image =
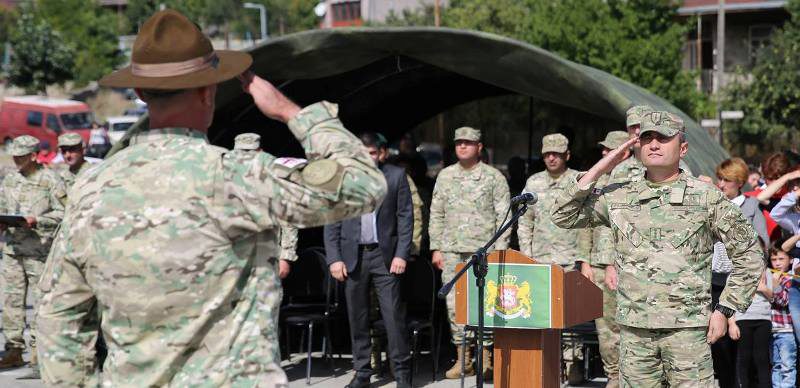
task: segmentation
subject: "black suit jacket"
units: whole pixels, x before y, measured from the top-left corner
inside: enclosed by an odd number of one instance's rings
[[[388,269],[394,257],[399,257],[407,260],[411,249],[413,229],[413,211],[410,191],[404,169],[391,165],[385,164],[380,167],[387,181],[387,193],[383,201],[378,208],[376,216],[376,226],[380,248]],[[361,233],[361,216],[330,224],[324,227],[324,239],[326,254],[326,259],[329,265],[340,260],[344,262],[348,272],[353,271],[358,263],[358,249]]]

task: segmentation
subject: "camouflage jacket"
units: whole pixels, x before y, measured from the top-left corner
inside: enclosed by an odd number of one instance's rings
[[[438,176],[433,191],[429,223],[430,249],[448,252],[472,252],[486,244],[500,226],[510,204],[510,196],[507,181],[500,171],[481,162],[469,170],[465,170],[457,163],[442,170]],[[510,229],[494,243],[493,249],[507,249]]]
[[[588,238],[583,238],[578,241],[580,256],[589,258],[588,262],[593,266],[603,268],[609,265],[614,265],[616,258],[616,251],[614,245],[613,235],[611,229],[607,226],[603,225],[590,228],[590,232]],[[603,187],[608,184],[609,175],[607,174],[599,178],[595,187]]]
[[[727,200],[718,189],[682,173],[677,181],[657,186],[645,180],[621,183],[612,183],[600,190],[594,190],[594,184],[580,189],[575,178],[557,199],[552,218],[557,225],[568,228],[592,227],[602,225],[610,226],[618,255],[616,262],[618,273],[618,306],[616,318],[620,324],[642,328],[670,328],[707,326],[710,316],[711,263],[714,241],[724,242],[734,266],[719,304],[744,312],[751,302],[760,275],[764,268],[762,252],[753,229],[736,205]]]
[[[587,257],[582,256],[578,248],[579,240],[586,240],[589,236],[589,232],[581,230],[564,230],[553,223],[550,216],[556,196],[565,190],[565,185],[576,176],[577,172],[568,168],[561,176],[554,178],[546,171],[542,171],[531,176],[527,181],[523,192],[537,193],[538,199],[519,220],[518,235],[520,248],[523,253],[543,263],[551,263],[568,266],[577,261],[588,261]]]
[[[278,256],[279,260],[296,261],[298,258],[296,251],[298,240],[298,230],[297,228],[287,224],[281,224],[280,229],[280,250]]]
[[[423,231],[424,231],[423,206],[423,202],[419,193],[419,191],[416,185],[413,181],[410,176],[406,175],[411,195],[413,212],[413,223],[414,223],[412,235],[412,245],[410,255],[419,255],[421,250]]]
[[[6,242],[2,252],[9,255],[34,257],[44,260],[48,254],[55,230],[64,216],[64,206],[66,199],[66,189],[62,180],[56,173],[46,167],[40,167],[28,176],[24,176],[16,170],[5,176],[0,187],[0,214],[9,214],[34,217],[38,220],[36,227],[32,229],[21,227],[11,227],[5,232]]]
[[[38,316],[40,361],[45,385],[80,386],[97,381],[91,348],[100,327],[89,319],[98,310],[110,352],[101,377],[106,386],[271,386],[287,381],[280,367],[271,302],[262,296],[271,292],[274,283],[265,277],[275,273],[265,260],[255,258],[254,234],[277,227],[281,221],[302,227],[322,225],[374,210],[386,193],[386,182],[359,140],[342,126],[334,104],[318,103],[305,108],[287,124],[310,159],[277,158],[262,152],[248,158],[208,144],[205,133],[183,128],[152,129],[133,136],[130,146],[78,177],[65,216],[39,284],[43,294]]]
[[[63,164],[56,169],[56,170],[64,182],[64,183],[68,191],[72,187],[78,174],[82,173],[91,167],[91,165],[88,161],[84,161],[77,173],[72,172],[67,164]]]

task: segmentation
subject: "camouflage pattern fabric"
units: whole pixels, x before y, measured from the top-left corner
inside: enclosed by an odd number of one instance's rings
[[[611,388],[619,387],[619,347],[620,329],[614,318],[617,306],[616,301],[616,292],[607,288],[604,282],[605,276],[605,268],[592,266],[592,270],[594,277],[594,283],[603,291],[603,317],[595,319],[595,322],[598,335],[599,349],[605,372],[608,377],[608,382],[606,387]]]
[[[642,388],[683,387],[715,388],[710,347],[707,343],[707,328],[661,329],[645,329],[626,326],[620,326],[620,358],[621,386],[627,388]]]
[[[442,274],[443,285],[452,280],[456,273],[456,265],[460,263],[466,263],[471,257],[474,252],[442,252],[444,259],[444,268]],[[446,300],[448,317],[453,343],[457,346],[461,345],[465,340],[464,333],[464,325],[457,324],[455,321],[455,289],[447,294]],[[484,331],[484,346],[491,346],[493,343],[493,332],[488,329]],[[474,333],[470,331],[467,334],[469,340],[474,339]]]
[[[39,293],[37,287],[43,263],[51,246],[53,235],[64,214],[64,203],[66,196],[64,184],[54,172],[43,167],[38,168],[26,177],[15,169],[6,176],[0,186],[0,214],[11,214],[36,217],[37,223],[36,228],[10,227],[5,231],[6,242],[3,248],[4,301],[2,318],[3,324],[3,332],[6,338],[6,348],[24,348],[23,331],[26,325],[25,306],[27,292],[31,293],[34,310],[34,317],[39,304]],[[31,322],[31,348],[35,347],[37,333],[35,322]]]
[[[423,202],[416,185],[408,174],[406,175],[411,195],[413,212],[413,220],[414,224],[412,234],[412,245],[410,253],[412,255],[418,256],[420,253],[424,226],[423,211]]]
[[[531,176],[527,181],[523,192],[537,193],[538,199],[519,220],[518,231],[519,244],[522,253],[542,263],[550,263],[571,267],[577,261],[588,261],[588,257],[583,257],[578,249],[579,239],[586,239],[588,232],[577,230],[564,230],[553,223],[550,216],[558,194],[564,191],[567,183],[577,175],[577,171],[568,168],[560,177],[553,177],[546,171],[542,171]]]
[[[298,258],[296,251],[298,240],[298,229],[295,227],[285,223],[281,223],[280,228],[280,251],[277,257],[281,260],[292,261],[296,261]]]
[[[457,163],[442,170],[437,178],[432,197],[429,222],[430,246],[431,251],[462,252],[473,252],[487,243],[500,226],[510,204],[509,188],[506,179],[499,170],[481,162],[469,170],[465,170]],[[502,250],[508,247],[510,229],[494,243],[492,250]]]
[[[578,175],[557,198],[552,221],[563,228],[580,228],[604,225],[611,227],[617,256],[616,265],[618,272],[617,308],[616,319],[619,324],[641,328],[679,328],[706,327],[710,317],[710,268],[714,241],[723,241],[734,265],[734,269],[720,298],[720,304],[742,312],[749,306],[763,267],[762,253],[752,226],[746,221],[738,207],[726,199],[719,190],[699,180],[682,173],[676,181],[659,185],[643,180],[618,184],[613,182],[600,190],[594,190],[594,183],[585,189],[577,186]]]
[[[76,173],[74,173],[70,170],[69,165],[63,164],[56,170],[66,186],[67,190],[71,189],[75,182],[77,175],[90,168],[92,165],[88,162],[84,161]]]
[[[36,286],[41,274],[44,263],[40,257],[12,256],[3,254],[3,275],[4,285],[3,289],[4,297],[2,320],[4,337],[6,341],[5,346],[6,350],[13,348],[24,349],[25,343],[23,334],[26,326],[26,298],[29,292],[30,294],[35,318],[38,309],[41,293]],[[31,327],[30,337],[31,335],[30,346],[34,353],[36,349],[37,328],[35,319],[30,323]]]
[[[263,296],[277,297],[274,264],[255,254],[255,234],[278,227],[280,220],[303,228],[325,224],[373,211],[386,193],[386,181],[358,139],[346,130],[337,118],[337,106],[322,102],[305,108],[287,124],[311,160],[277,158],[262,152],[249,157],[209,145],[205,133],[183,128],[154,129],[133,135],[130,146],[78,177],[65,217],[39,284],[43,294],[39,315],[41,374],[46,385],[80,386],[97,378],[93,358],[84,356],[97,335],[98,325],[90,323],[95,305],[101,314],[103,334],[110,348],[102,376],[104,386],[286,386],[286,376],[278,366],[279,357],[273,317],[275,301]]]

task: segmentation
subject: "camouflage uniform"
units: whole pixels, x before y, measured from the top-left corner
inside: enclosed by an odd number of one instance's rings
[[[510,204],[509,188],[505,178],[499,170],[481,162],[467,171],[457,163],[447,167],[439,173],[433,191],[429,223],[430,245],[431,251],[440,251],[444,256],[443,283],[449,282],[456,273],[456,264],[466,262],[472,253],[489,241],[501,224]],[[463,343],[463,326],[455,324],[455,292],[450,292],[447,297],[448,312],[453,340],[456,345]],[[467,127],[457,129],[455,140],[463,139],[475,141],[480,140],[480,131]],[[506,231],[496,242],[490,251],[507,249],[510,230]],[[487,340],[487,346],[492,342]]]
[[[408,182],[411,195],[413,211],[413,223],[414,223],[412,235],[412,245],[410,253],[413,256],[418,256],[421,250],[423,230],[424,230],[423,207],[423,203],[417,187],[409,175],[407,175],[407,182]]]
[[[565,183],[577,176],[577,171],[568,168],[561,176],[554,177],[547,171],[541,171],[531,176],[527,181],[523,192],[537,193],[538,199],[519,220],[518,231],[519,243],[522,253],[543,263],[554,263],[573,270],[575,261],[588,261],[583,257],[579,257],[578,246],[578,238],[587,238],[588,234],[582,230],[566,231],[552,223],[550,215],[557,194],[563,191]],[[568,139],[560,134],[551,134],[543,138],[542,154],[549,152],[564,153],[568,151]]]
[[[79,177],[40,284],[44,294],[39,317],[43,382],[49,385],[78,386],[97,378],[92,357],[87,357],[87,345],[96,336],[97,326],[88,327],[86,318],[95,304],[101,313],[103,333],[109,344],[109,355],[102,376],[104,386],[285,386],[287,378],[279,366],[279,355],[271,307],[276,303],[263,297],[275,283],[273,266],[255,255],[254,233],[278,227],[280,220],[301,227],[321,225],[374,210],[386,192],[386,182],[358,139],[348,132],[337,118],[337,106],[324,102],[305,107],[287,125],[312,160],[277,158],[265,153],[235,153],[208,144],[205,133],[183,128],[152,129],[133,136],[128,147]]]
[[[33,229],[22,227],[9,227],[5,233],[6,243],[3,249],[3,271],[4,285],[3,289],[5,297],[2,316],[3,332],[6,338],[6,349],[25,349],[23,335],[26,319],[26,293],[30,292],[35,315],[39,306],[40,292],[36,286],[52,243],[53,235],[64,214],[64,202],[66,198],[66,190],[63,182],[54,171],[38,165],[35,171],[26,176],[16,170],[7,174],[0,186],[0,213],[35,217],[37,222]],[[9,151],[12,156],[24,156],[35,152],[40,141],[30,136],[21,136],[14,139]],[[31,348],[35,353],[37,334],[35,319],[31,324]]]
[[[616,388],[619,384],[619,327],[614,318],[616,311],[616,291],[608,288],[604,283],[606,266],[613,265],[616,260],[616,251],[614,247],[613,237],[611,229],[606,226],[597,226],[590,229],[590,238],[579,241],[582,245],[579,249],[584,257],[588,257],[592,270],[594,282],[603,292],[603,317],[595,320],[598,335],[599,349],[608,381],[606,388]],[[600,145],[609,149],[616,149],[628,140],[628,134],[623,131],[610,131]],[[604,175],[598,179],[596,187],[603,187],[608,183],[609,175]]]
[[[619,277],[618,282],[616,321],[620,324],[620,373],[622,387],[661,387],[663,377],[670,386],[713,386],[713,371],[706,333],[711,314],[710,269],[714,240],[720,240],[725,244],[735,268],[718,302],[722,305],[743,312],[749,305],[763,267],[762,254],[754,231],[737,206],[728,201],[719,190],[682,172],[676,181],[658,184],[643,180],[611,183],[596,191],[594,183],[586,187],[579,187],[575,179],[557,199],[552,219],[557,225],[567,228],[593,227],[604,225],[611,228],[617,254],[615,263]],[[654,112],[645,117],[642,133],[652,130],[672,137],[683,130],[682,120],[666,112]]]
[[[58,174],[59,174],[68,190],[72,187],[78,174],[86,170],[91,166],[85,159],[76,172],[71,171],[70,166],[66,164],[62,164],[57,170]],[[63,134],[58,137],[58,147],[68,147],[82,145],[82,137],[76,133],[73,132],[69,133]]]

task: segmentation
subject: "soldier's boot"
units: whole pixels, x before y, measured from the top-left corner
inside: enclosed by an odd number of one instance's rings
[[[464,365],[464,369],[463,371],[465,376],[472,376],[475,372],[472,365],[473,361],[471,356],[471,352],[469,347],[467,347],[465,353],[462,348],[459,344],[457,347],[458,355],[456,362],[447,372],[446,370],[445,377],[448,379],[458,379],[461,377],[462,369],[462,360]]]
[[[484,347],[482,357],[482,371],[484,378],[484,380],[488,381],[493,379],[493,369],[492,360],[491,356],[492,354],[490,350]]]
[[[31,369],[31,372],[16,379],[20,380],[37,379],[35,380],[41,379],[40,371],[40,367],[38,364],[38,355],[37,350],[34,346],[31,350],[31,359],[29,365]]]
[[[23,350],[19,348],[10,348],[5,351],[4,356],[0,360],[0,370],[7,369],[18,368],[26,365],[22,357]]]

